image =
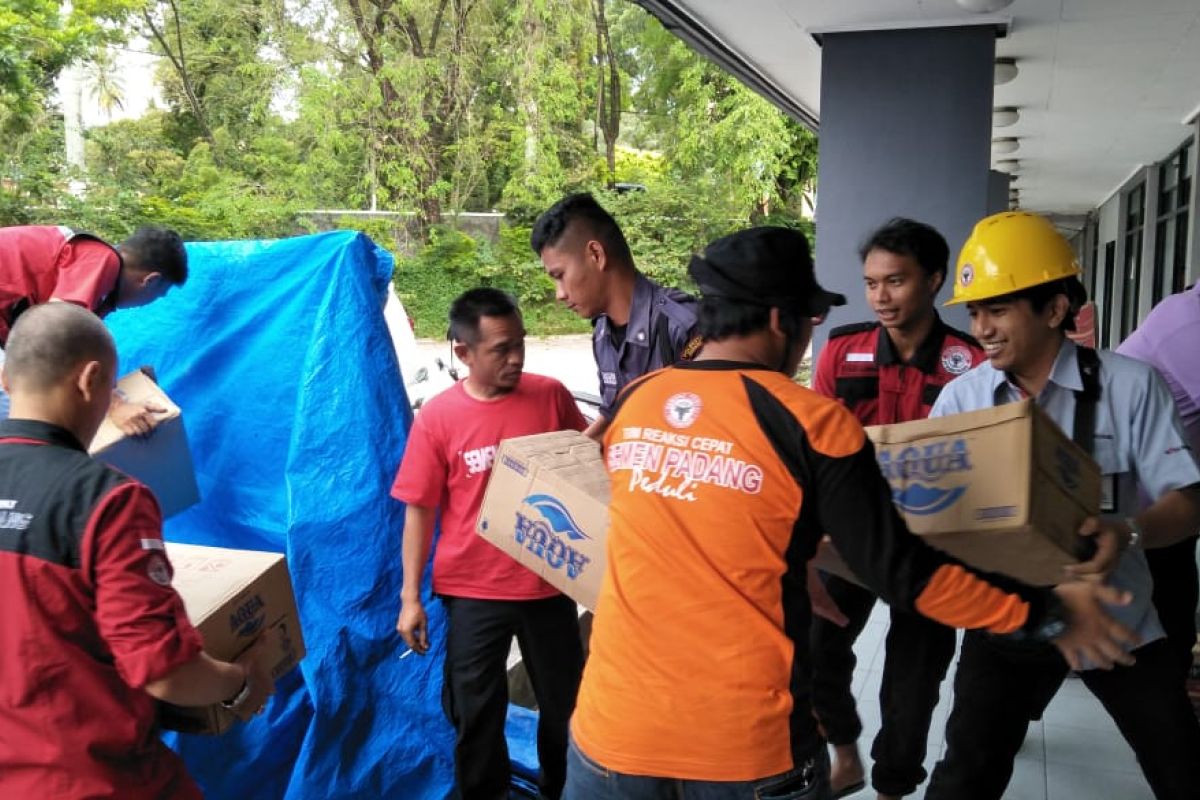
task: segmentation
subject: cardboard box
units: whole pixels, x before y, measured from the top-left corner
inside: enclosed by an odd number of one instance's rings
[[[189,619],[202,635],[206,653],[225,662],[235,660],[262,635],[266,639],[272,676],[277,679],[292,669],[305,656],[305,647],[295,600],[285,558],[282,554],[168,543],[165,548],[174,570],[173,585],[183,600]],[[220,734],[233,725],[237,718],[218,704],[206,707],[187,708],[163,704],[161,718],[163,727],[188,733]]]
[[[164,520],[199,502],[200,497],[181,411],[154,381],[138,370],[118,381],[118,388],[131,403],[151,401],[168,410],[152,435],[144,439],[126,436],[106,417],[92,442],[89,451],[99,460],[135,478],[149,487],[158,499]]]
[[[980,569],[1002,573],[1037,586],[1062,582],[1064,566],[1078,562],[1085,543],[1076,531],[1086,517],[1098,514],[1101,497],[1100,470],[1094,461],[1056,426],[1030,399],[988,409],[934,419],[867,428],[883,473],[892,487],[894,499],[911,530],[935,546]]]
[[[506,439],[498,449],[476,527],[477,533],[588,609],[594,610],[605,566],[605,542],[608,526],[609,481],[598,444],[575,430]]]

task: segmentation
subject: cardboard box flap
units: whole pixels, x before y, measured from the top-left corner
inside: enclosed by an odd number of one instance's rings
[[[168,552],[174,571],[173,584],[183,599],[189,619],[204,619],[215,610],[220,608],[246,589],[250,579],[265,572],[275,564],[285,560],[282,554],[258,551],[233,551],[217,548],[169,543]]]
[[[182,411],[154,381],[139,370],[120,379],[117,384],[117,388],[129,402],[143,403],[148,401],[168,410],[159,417],[164,422],[179,417]],[[89,448],[89,452],[94,454],[104,450],[126,437],[106,416],[97,432]]]
[[[1031,408],[1036,409],[1032,398],[985,409],[891,425],[868,426],[865,430],[872,441],[881,444],[900,444],[918,439],[933,437],[959,435],[972,431],[987,428],[1030,415]]]

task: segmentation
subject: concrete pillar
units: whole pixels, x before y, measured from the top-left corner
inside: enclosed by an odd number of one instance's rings
[[[828,327],[874,318],[864,300],[858,246],[870,231],[893,216],[907,216],[933,225],[946,237],[951,249],[951,271],[960,248],[974,224],[994,208],[989,171],[996,27],[990,25],[960,27],[828,33],[823,36],[816,254],[818,273],[823,285],[847,295],[848,306],[834,311],[828,324],[817,329],[815,347],[823,343]],[[943,309],[943,318],[956,327],[967,328],[965,308]],[[940,299],[949,297],[949,279]]]

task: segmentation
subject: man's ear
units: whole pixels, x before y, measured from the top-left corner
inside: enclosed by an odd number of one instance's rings
[[[1047,320],[1048,325],[1053,328],[1059,328],[1067,316],[1070,311],[1071,303],[1068,297],[1063,294],[1056,294],[1046,308]]]
[[[471,354],[471,349],[464,341],[454,340],[452,346],[452,350],[456,358],[465,364],[470,368],[472,359]]]
[[[945,283],[946,277],[946,272],[944,270],[931,274],[928,278],[930,283],[931,295],[936,297]]]
[[[774,334],[786,337],[786,333],[782,330],[781,321],[781,314],[778,307],[771,307],[769,310],[769,330]]]
[[[607,254],[602,243],[597,240],[591,239],[585,243],[585,252],[589,260],[591,260],[599,271],[605,271],[608,265]]]
[[[75,384],[77,390],[86,402],[90,402],[102,392],[112,394],[112,385],[105,385],[103,365],[98,361],[93,360],[83,363],[76,375]]]
[[[137,280],[137,284],[142,288],[149,288],[163,279],[162,273],[155,271],[150,271],[152,272],[141,273],[139,278]]]

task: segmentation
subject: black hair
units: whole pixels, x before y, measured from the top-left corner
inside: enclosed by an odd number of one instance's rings
[[[1041,313],[1056,296],[1065,295],[1069,302],[1068,310],[1059,328],[1066,332],[1074,332],[1076,328],[1076,315],[1088,299],[1087,291],[1077,277],[1070,277],[1032,286],[1003,296],[982,301],[982,303],[1004,303],[1017,301],[1023,299],[1028,300],[1035,313]]]
[[[165,228],[147,225],[140,227],[118,247],[125,265],[137,270],[161,273],[168,282],[175,285],[184,285],[188,275],[187,254],[182,239],[176,231]]]
[[[740,302],[718,297],[702,297],[699,303],[697,325],[697,334],[705,340],[718,341],[732,337],[750,334],[766,329],[770,323],[769,307]],[[780,308],[780,325],[786,335],[793,340],[799,338],[806,315]]]
[[[479,338],[479,325],[481,317],[501,317],[518,316],[520,312],[516,300],[506,292],[490,287],[482,287],[469,290],[460,295],[452,302],[449,312],[449,327],[447,335],[451,341],[459,341],[471,346],[477,343]]]
[[[870,234],[859,248],[860,260],[865,261],[871,250],[880,249],[896,255],[909,257],[916,261],[929,277],[941,272],[944,279],[949,270],[949,247],[944,237],[932,226],[903,217],[895,217]]]
[[[633,267],[633,257],[626,239],[615,219],[601,206],[589,192],[568,195],[554,204],[537,219],[531,232],[531,247],[539,256],[546,247],[557,245],[571,225],[578,222],[586,225],[590,234],[602,244],[608,257],[625,266]]]

